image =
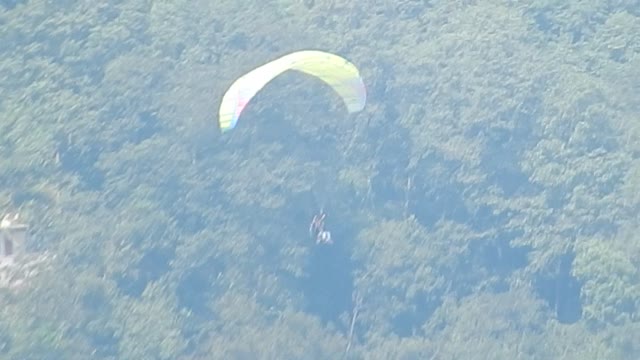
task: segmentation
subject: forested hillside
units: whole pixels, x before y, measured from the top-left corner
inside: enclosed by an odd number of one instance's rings
[[[0,213],[19,212],[31,227],[27,251],[55,255],[19,287],[0,289],[0,358],[13,360],[160,359],[196,360],[213,359],[528,359],[640,359],[640,7],[636,0],[433,1],[397,0],[237,0],[195,1],[109,0],[0,0]],[[223,94],[236,77],[285,54],[306,48],[338,53],[359,67],[369,97],[364,111],[351,115],[330,87],[307,75],[289,71],[268,84],[248,105],[234,130],[222,134],[218,128],[218,108]],[[334,244],[317,244],[308,234],[310,218],[324,209]]]

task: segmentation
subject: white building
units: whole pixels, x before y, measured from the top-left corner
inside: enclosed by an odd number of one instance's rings
[[[0,288],[18,289],[30,278],[38,275],[45,265],[56,256],[49,256],[46,252],[42,253],[26,253],[26,243],[29,227],[20,221],[18,214],[6,214],[0,222]]]
[[[0,223],[0,268],[13,265],[15,261],[16,257],[20,257],[24,252],[24,248],[27,237],[28,230],[28,226],[20,222],[19,218],[19,214],[5,214]]]

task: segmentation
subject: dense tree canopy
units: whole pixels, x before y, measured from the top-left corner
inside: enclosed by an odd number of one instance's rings
[[[19,286],[0,290],[0,357],[8,359],[540,359],[632,359],[640,356],[640,130],[640,9],[634,0],[440,1],[309,0],[173,1],[0,0],[0,211],[19,211],[31,227],[28,252],[53,254]],[[314,48],[340,54],[359,66],[368,90],[368,104],[360,114],[348,115],[337,95],[321,83],[298,73],[285,73],[266,86],[244,111],[242,122],[230,133],[220,134],[216,116],[222,95],[236,77],[287,52]],[[307,232],[311,216],[324,208],[335,244],[318,246]]]

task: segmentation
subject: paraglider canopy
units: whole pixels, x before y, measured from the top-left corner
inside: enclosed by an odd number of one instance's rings
[[[291,53],[259,67],[242,76],[235,81],[224,95],[219,110],[219,126],[223,132],[234,128],[241,113],[254,95],[270,81],[287,70],[296,70],[313,76],[322,80],[333,88],[341,97],[350,113],[361,111],[366,103],[366,92],[364,84],[357,68],[351,63],[342,57],[326,52],[310,50]]]

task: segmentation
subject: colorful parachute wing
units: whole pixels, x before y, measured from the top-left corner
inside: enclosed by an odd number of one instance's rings
[[[234,128],[241,113],[253,96],[269,82],[282,73],[288,70],[296,70],[313,76],[322,80],[334,89],[341,97],[350,113],[361,111],[364,107],[366,102],[366,92],[364,84],[357,68],[351,63],[345,59],[336,55],[320,51],[300,51],[289,54],[257,68],[237,79],[230,87],[223,97],[219,112],[219,122],[220,128],[224,132]]]

